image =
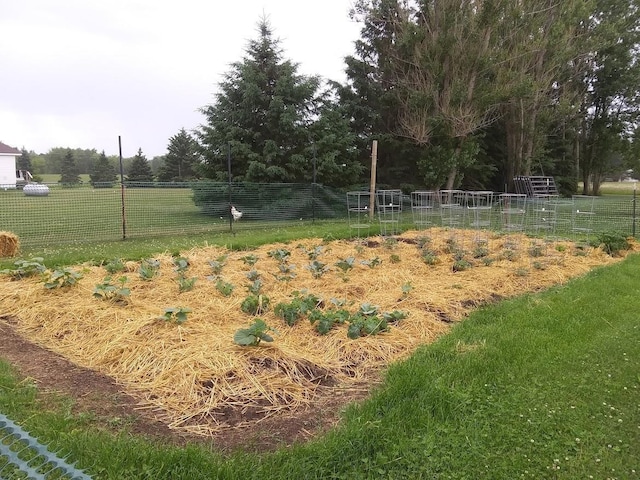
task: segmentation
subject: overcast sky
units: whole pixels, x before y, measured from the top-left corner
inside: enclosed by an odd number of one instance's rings
[[[285,58],[299,64],[299,73],[318,75],[340,81],[345,79],[343,58],[354,51],[353,42],[358,38],[360,26],[349,19],[348,13],[353,0],[182,0],[178,1],[156,0],[0,0],[0,69],[0,141],[14,147],[45,153],[52,147],[93,148],[115,156],[118,152],[118,136],[122,137],[123,156],[130,157],[141,147],[148,159],[165,153],[169,138],[183,128],[191,130],[205,121],[197,109],[213,102],[218,83],[232,62],[241,60],[249,40],[257,38],[257,25],[263,14],[267,17],[276,37],[280,38]]]

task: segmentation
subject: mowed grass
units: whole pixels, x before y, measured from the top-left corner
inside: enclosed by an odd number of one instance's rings
[[[52,248],[62,245],[74,247],[78,244],[135,240],[150,241],[160,237],[171,239],[189,236],[222,236],[247,231],[258,235],[265,230],[316,228],[315,224],[328,221],[305,219],[277,220],[278,215],[262,218],[243,219],[230,225],[229,218],[203,214],[193,201],[193,191],[189,188],[127,188],[123,191],[119,188],[95,188],[85,185],[70,189],[51,184],[49,196],[25,196],[21,190],[0,191],[0,229],[12,232],[19,236],[25,251]],[[599,197],[594,201],[588,198],[562,199],[556,208],[555,221],[545,220],[544,233],[575,239],[580,235],[591,233],[617,231],[629,234],[637,233],[639,216],[631,196],[618,194]],[[525,230],[534,235],[540,235],[540,207],[531,202],[527,209]],[[406,204],[399,222],[399,230],[415,228],[411,205]],[[501,230],[503,221],[500,203],[496,197],[491,220],[491,229]],[[349,230],[350,221],[345,211],[334,212],[337,217],[329,221]],[[368,232],[360,231],[361,236],[374,235],[381,233],[379,220],[375,215]],[[435,226],[441,223],[440,216],[436,214],[428,218]],[[468,227],[473,219],[467,213],[465,223]],[[554,229],[551,233],[548,228],[553,222]]]
[[[615,266],[598,269],[566,285],[480,309],[435,343],[422,347],[407,360],[390,366],[383,383],[364,403],[348,407],[339,426],[314,441],[262,455],[239,452],[224,456],[216,453],[215,445],[180,448],[162,445],[131,436],[124,429],[120,435],[105,434],[91,416],[73,416],[64,400],[53,409],[43,407],[28,381],[19,382],[4,364],[0,370],[0,409],[55,449],[66,452],[96,479],[434,479],[537,479],[638,478],[640,465],[640,336],[638,283],[640,258],[636,253]]]

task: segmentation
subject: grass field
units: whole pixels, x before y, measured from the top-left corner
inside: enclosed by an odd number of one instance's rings
[[[636,319],[640,301],[634,287],[640,270],[640,256],[635,253],[617,265],[593,271],[584,277],[542,293],[531,294],[478,310],[436,343],[420,348],[407,360],[390,366],[382,385],[364,403],[350,406],[344,413],[342,423],[322,438],[267,454],[236,453],[224,456],[216,452],[215,445],[180,448],[154,443],[128,434],[125,427],[119,435],[106,434],[94,417],[72,415],[69,404],[37,393],[29,381],[20,381],[6,364],[0,363],[0,409],[54,449],[66,453],[96,479],[372,479],[515,479],[638,478],[640,467],[640,327]]]

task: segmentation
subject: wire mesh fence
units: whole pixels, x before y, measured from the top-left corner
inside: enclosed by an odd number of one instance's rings
[[[381,234],[387,218],[379,218],[385,208],[366,209],[367,205],[360,205],[354,225],[353,206],[348,203],[349,198],[372,199],[366,187],[359,192],[341,190],[317,184],[275,184],[198,182],[194,183],[133,183],[67,187],[57,184],[37,185],[38,189],[0,189],[0,230],[9,231],[19,236],[22,245],[31,247],[137,238],[224,232],[263,228],[277,225],[290,226],[325,220],[342,222],[355,228],[358,234]],[[478,197],[477,192],[456,191],[455,204],[440,201],[438,192],[415,192],[399,195],[397,202],[393,200],[394,221],[399,227],[423,229],[433,226],[449,226],[451,211],[456,213],[456,228],[483,228],[499,231],[512,231],[514,227],[530,235],[586,238],[601,232],[614,231],[629,235],[636,235],[637,211],[635,196],[575,197],[569,198],[551,197],[521,198],[514,194],[495,194],[488,197],[492,200],[480,208],[474,203]],[[231,205],[235,211],[235,218],[231,213]],[[482,222],[477,219],[481,212]]]
[[[0,413],[0,478],[5,479],[54,480],[91,480],[90,476],[50,451],[47,447],[4,415]]]

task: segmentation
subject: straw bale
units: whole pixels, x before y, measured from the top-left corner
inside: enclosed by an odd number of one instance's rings
[[[472,269],[454,273],[452,255],[445,252],[448,239],[455,234],[456,242],[470,252],[476,240],[472,232],[437,230],[403,233],[395,244],[375,237],[361,241],[336,241],[325,244],[320,238],[268,245],[249,251],[229,251],[220,247],[202,247],[181,253],[191,262],[185,276],[198,278],[193,290],[180,293],[171,254],[157,255],[161,265],[157,277],[147,282],[139,277],[136,265],[126,264],[130,297],[122,304],[93,298],[93,289],[108,274],[101,266],[81,265],[85,277],[74,288],[47,291],[36,277],[18,281],[0,278],[4,294],[0,304],[5,314],[16,318],[20,334],[80,364],[111,376],[140,399],[140,407],[153,411],[173,428],[204,435],[231,425],[242,425],[310,404],[321,392],[351,388],[370,380],[388,364],[406,357],[421,344],[432,342],[479,305],[563,283],[598,266],[618,261],[597,249],[587,249],[578,257],[567,242],[561,250],[548,243],[545,257],[531,259],[523,247],[517,259],[508,260],[500,255],[506,241],[526,247],[531,241],[524,236],[488,237],[489,256],[493,260],[487,267],[477,258]],[[365,301],[378,306],[380,312],[404,311],[408,316],[387,332],[354,340],[347,338],[345,325],[338,326],[325,335],[319,335],[306,318],[289,327],[273,311],[278,302],[290,302],[294,291],[311,293],[324,299],[322,309],[330,308],[330,298],[346,301],[346,308],[355,313]],[[234,332],[251,324],[254,319],[239,308],[247,294],[248,272],[253,269],[261,274],[262,294],[270,298],[270,309],[260,317],[277,330],[274,343],[262,343],[257,347],[241,347],[233,343]],[[279,262],[268,253],[280,249],[288,249],[296,277],[288,281],[277,280]],[[216,289],[210,262],[224,255],[228,258],[218,278],[235,286],[231,295],[226,297]],[[421,260],[418,241],[427,234],[431,239],[431,248],[437,252],[441,262],[431,267]],[[187,321],[180,325],[158,318],[170,307],[191,308]],[[318,279],[313,277],[307,252],[323,246],[318,259],[330,269]],[[336,261],[354,256],[354,267],[344,276],[340,274]],[[253,268],[242,261],[249,253],[259,258]],[[373,268],[362,263],[377,258],[383,263]],[[545,268],[532,268],[532,261],[545,262]],[[403,286],[410,282],[412,290],[403,293]]]
[[[13,257],[17,255],[19,251],[19,246],[20,244],[18,236],[11,232],[5,231],[0,231],[0,258],[9,257]]]

